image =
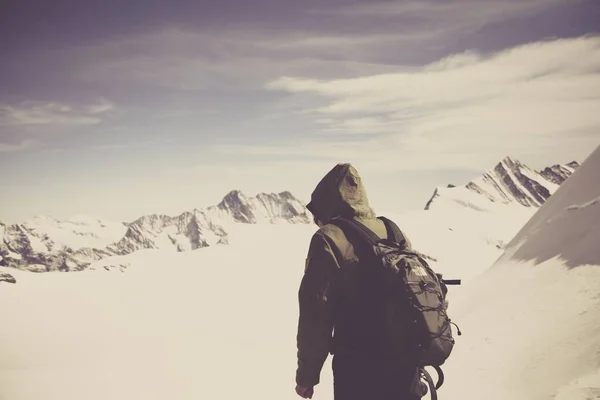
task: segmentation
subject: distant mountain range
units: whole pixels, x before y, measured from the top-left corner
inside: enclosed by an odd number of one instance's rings
[[[298,224],[312,223],[312,217],[304,204],[289,192],[266,194],[262,193],[250,198],[237,190],[228,193],[219,204],[203,209],[196,209],[173,216],[153,214],[143,216],[130,223],[104,221],[93,217],[79,216],[62,221],[46,216],[38,216],[24,223],[8,225],[0,222],[0,267],[8,267],[36,272],[59,271],[79,271],[88,268],[92,263],[110,257],[127,255],[143,249],[169,249],[180,252],[191,251],[209,246],[228,244],[227,227],[231,224],[285,223]],[[492,210],[497,207],[513,206],[540,207],[579,166],[576,161],[563,165],[554,165],[538,172],[517,161],[507,157],[480,177],[460,187],[452,185],[436,188],[431,198],[425,206],[425,210],[435,209],[442,202],[457,203],[478,211]],[[9,274],[0,275],[0,281],[10,281]]]
[[[6,225],[0,221],[0,266],[29,270],[34,272],[61,271],[78,271],[87,268],[92,262],[111,256],[129,254],[142,249],[173,249],[179,251],[188,251],[217,244],[228,244],[228,236],[224,226],[231,223],[255,224],[260,223],[310,223],[312,219],[304,205],[289,192],[274,194],[261,193],[254,197],[248,197],[236,190],[227,194],[220,203],[202,210],[195,209],[176,216],[159,215],[155,214],[143,216],[130,223],[110,222],[84,216],[74,217],[62,222],[50,217],[41,216],[21,224]]]

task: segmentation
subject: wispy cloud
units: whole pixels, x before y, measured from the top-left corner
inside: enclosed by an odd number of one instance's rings
[[[94,84],[106,82],[113,87],[135,87],[139,85],[161,89],[192,90],[219,87],[260,86],[266,81],[285,73],[297,76],[308,76],[329,79],[336,77],[351,77],[386,72],[394,65],[423,63],[447,53],[465,33],[470,33],[489,22],[532,14],[568,1],[564,0],[460,0],[451,4],[441,1],[373,1],[357,6],[334,8],[324,3],[325,10],[311,12],[330,15],[310,15],[310,11],[305,9],[296,16],[304,22],[278,28],[266,28],[273,24],[251,25],[229,25],[209,30],[200,26],[193,28],[172,25],[168,28],[150,31],[144,30],[113,36],[86,46],[69,46],[34,54],[22,61],[22,65],[31,65],[34,60],[43,58],[57,74],[66,73],[68,81]]]
[[[167,109],[157,112],[156,116],[160,118],[178,118],[191,116],[206,115],[216,115],[220,113],[220,110],[215,108],[184,108],[180,109]]]
[[[463,28],[467,25],[480,25],[517,16],[523,16],[528,13],[537,12],[561,4],[569,3],[567,0],[497,0],[493,2],[488,2],[477,0],[439,1],[430,0],[418,1],[387,1],[362,3],[336,9],[322,10],[315,10],[314,13],[318,13],[359,17],[405,17],[417,22],[425,23],[434,22],[438,24],[461,23]],[[570,3],[579,1],[575,0]]]
[[[24,140],[16,144],[0,143],[0,152],[19,152],[29,150],[35,148],[40,144],[34,140]]]
[[[323,130],[338,133],[371,135],[385,132],[385,137],[369,138],[355,148],[356,155],[368,150],[402,154],[394,159],[394,163],[408,166],[427,161],[442,167],[457,164],[468,165],[475,158],[489,163],[489,157],[500,157],[515,151],[554,151],[559,153],[569,146],[584,151],[586,147],[600,141],[600,91],[600,37],[584,37],[576,39],[555,40],[528,44],[490,55],[472,53],[458,54],[423,67],[416,71],[376,75],[353,79],[323,80],[283,77],[270,83],[266,88],[298,95],[318,95],[327,105],[305,110]],[[323,148],[338,149],[338,138],[314,148],[317,154]]]
[[[0,104],[0,125],[26,126],[29,125],[41,125],[45,126],[52,125],[64,126],[75,125],[92,125],[100,123],[105,115],[116,108],[114,105],[106,100],[102,99],[92,104],[83,106],[76,106],[55,102],[40,103],[32,102],[26,102],[16,105]]]
[[[115,105],[112,103],[104,99],[100,99],[97,103],[89,105],[84,108],[88,113],[93,115],[102,114],[115,110]]]
[[[218,32],[190,31],[174,28],[122,38],[86,47],[65,48],[48,55],[59,64],[66,59],[70,60],[71,79],[84,82],[110,82],[128,86],[141,84],[150,86],[182,90],[196,90],[211,87],[258,87],[284,72],[330,78],[339,75],[349,77],[388,71],[390,67],[389,55],[395,52],[401,55],[410,53],[407,49],[414,49],[437,40],[443,33],[440,29],[430,28],[420,32],[347,33],[334,34],[330,32],[290,31],[233,30]]]
[[[88,148],[89,150],[100,151],[118,150],[136,148],[142,148],[156,146],[160,146],[167,145],[173,143],[171,140],[152,140],[148,141],[141,141],[125,143],[103,144],[95,145]]]

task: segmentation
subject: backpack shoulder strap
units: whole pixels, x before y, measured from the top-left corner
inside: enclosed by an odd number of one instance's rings
[[[379,237],[365,226],[356,220],[343,218],[335,218],[329,222],[337,226],[341,229],[347,234],[351,232],[373,246],[381,240]]]
[[[394,241],[400,244],[407,241],[404,235],[398,226],[394,222],[387,218],[380,215],[379,219],[383,221],[385,225],[388,232],[388,237],[390,238],[394,238]]]

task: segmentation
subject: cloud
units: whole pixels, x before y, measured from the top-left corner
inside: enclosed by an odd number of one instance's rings
[[[493,54],[466,53],[454,55],[425,66],[415,71],[373,75],[351,79],[318,80],[286,76],[269,83],[266,89],[286,92],[294,96],[316,95],[327,104],[304,110],[324,132],[349,135],[368,138],[354,147],[357,158],[362,152],[381,151],[377,164],[384,165],[386,156],[394,157],[392,163],[407,168],[426,162],[439,167],[481,165],[508,153],[533,154],[548,153],[548,157],[555,157],[569,149],[582,154],[600,139],[600,62],[600,36],[538,42],[523,45]],[[329,142],[312,148],[318,155],[323,148],[339,149],[340,139],[332,137]],[[299,152],[310,152],[308,148],[300,148]],[[295,151],[294,145],[286,151]]]
[[[87,112],[93,115],[107,113],[107,112],[115,110],[115,105],[110,102],[104,99],[100,99],[96,104],[92,104],[84,108],[88,111]]]
[[[534,13],[561,3],[567,0],[496,0],[488,2],[477,0],[459,0],[459,3],[413,1],[373,2],[363,5],[316,11],[304,10],[297,15],[299,21],[275,28],[271,24],[212,27],[210,31],[202,26],[190,28],[172,26],[158,30],[116,36],[84,46],[68,46],[33,55],[22,61],[22,65],[31,65],[36,59],[45,59],[44,65],[57,74],[64,73],[68,82],[104,83],[114,88],[138,86],[184,90],[195,90],[218,87],[254,87],[283,74],[324,78],[349,77],[386,72],[395,65],[426,62],[447,52],[449,46],[456,46],[465,33],[471,33],[481,25],[496,20],[522,16],[526,13]]]
[[[19,152],[28,150],[36,147],[40,144],[34,140],[24,140],[17,144],[0,143],[0,152]]]
[[[217,87],[259,87],[276,76],[286,73],[332,78],[338,76],[349,77],[389,71],[393,63],[389,59],[390,54],[408,55],[414,49],[436,41],[444,32],[431,26],[429,29],[417,32],[392,30],[384,32],[334,33],[325,31],[287,30],[274,32],[265,30],[251,29],[244,31],[231,29],[218,32],[191,31],[175,28],[165,29],[156,32],[140,34],[83,47],[69,47],[48,52],[43,58],[54,60],[56,70],[70,69],[69,79],[86,83],[107,82],[111,85],[127,86],[140,85],[181,90],[196,90]],[[69,65],[63,67],[64,60],[69,60]]]
[[[95,103],[87,106],[77,107],[65,104],[53,102],[43,103],[27,102],[16,105],[0,105],[0,125],[26,126],[31,125],[40,125],[45,126],[52,125],[61,126],[84,125],[94,125],[100,123],[105,115],[116,108],[113,104],[103,99]]]
[[[88,147],[89,150],[100,151],[120,150],[136,148],[142,148],[156,146],[162,146],[174,143],[170,140],[166,139],[167,140],[155,140],[143,141],[124,143],[100,144]]]
[[[439,1],[430,0],[426,1],[388,1],[362,3],[340,8],[313,12],[334,15],[341,15],[349,17],[391,17],[395,18],[402,17],[424,23],[434,23],[446,25],[459,23],[464,29],[466,25],[480,25],[530,13],[537,12],[567,2],[566,0],[497,0],[493,2],[488,2],[477,0]]]

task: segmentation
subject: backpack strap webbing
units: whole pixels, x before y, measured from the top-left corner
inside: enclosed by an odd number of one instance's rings
[[[394,241],[399,244],[403,244],[406,243],[406,239],[404,235],[396,223],[385,217],[381,216],[377,218],[384,222],[384,223],[388,232],[388,238],[393,238]]]

